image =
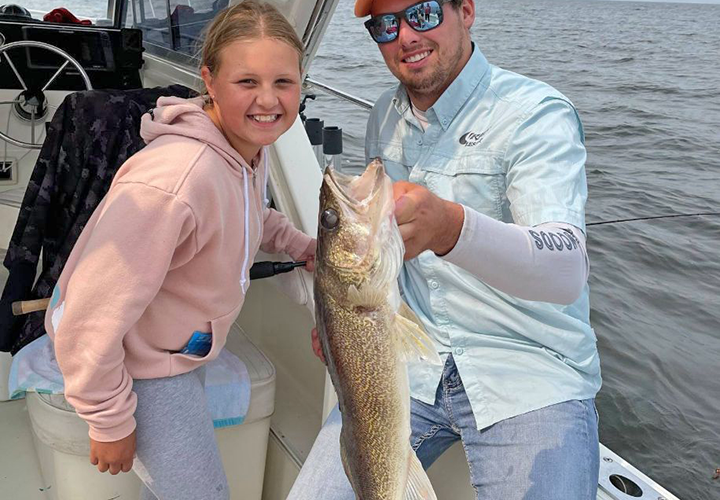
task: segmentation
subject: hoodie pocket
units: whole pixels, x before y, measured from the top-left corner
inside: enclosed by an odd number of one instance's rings
[[[229,313],[219,317],[210,321],[212,331],[208,332],[211,336],[211,345],[208,353],[204,356],[199,356],[191,354],[186,354],[178,353],[174,355],[186,359],[196,360],[203,360],[208,361],[216,358],[223,346],[225,345],[230,328],[237,317],[243,304],[240,304]]]

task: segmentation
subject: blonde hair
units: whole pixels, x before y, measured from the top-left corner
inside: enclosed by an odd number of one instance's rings
[[[237,41],[251,41],[265,38],[284,42],[297,51],[301,65],[305,47],[290,23],[273,5],[255,0],[245,0],[237,4],[221,10],[215,17],[207,30],[202,47],[200,68],[207,66],[212,76],[219,70],[222,49]],[[204,84],[201,94],[207,94]]]

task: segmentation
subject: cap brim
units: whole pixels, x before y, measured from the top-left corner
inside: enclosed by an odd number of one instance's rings
[[[356,17],[364,17],[369,16],[373,0],[356,0],[355,4],[354,13]]]

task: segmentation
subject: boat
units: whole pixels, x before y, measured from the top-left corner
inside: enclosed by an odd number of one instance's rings
[[[107,0],[104,5],[79,2],[72,14],[93,24],[87,25],[42,21],[47,12],[18,7],[0,9],[0,232],[0,255],[4,257],[46,132],[45,125],[69,94],[90,89],[126,90],[178,84],[198,89],[196,50],[202,29],[227,1],[188,2],[195,7],[180,8],[171,0]],[[245,424],[219,429],[217,435],[233,499],[282,500],[286,497],[336,397],[324,365],[312,354],[309,333],[313,325],[312,280],[309,274],[298,270],[252,283],[243,309],[234,321],[227,347],[247,363],[253,383],[253,394]],[[84,452],[73,446],[88,438],[79,419],[61,396],[29,393],[25,398],[10,400],[7,381],[13,358],[5,352],[0,354],[0,498],[11,500],[67,500],[132,498],[140,483],[133,473],[112,476],[96,472]],[[322,155],[309,139],[301,117],[271,149],[271,167],[268,184],[272,205],[310,235],[316,233]],[[373,104],[309,77],[313,59],[339,0],[278,0],[274,2],[291,21],[307,47],[304,62],[306,92],[324,92],[366,108]],[[630,499],[677,500],[675,496],[602,444],[598,500],[626,500]],[[470,500],[474,498],[461,445],[452,446],[428,471],[439,500]],[[286,261],[286,256],[260,254],[257,260]],[[4,288],[8,272],[1,268],[0,283]]]

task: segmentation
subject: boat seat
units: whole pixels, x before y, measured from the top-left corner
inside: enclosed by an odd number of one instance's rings
[[[130,498],[136,497],[140,486],[139,479],[133,474],[113,476],[99,473],[88,461],[89,451],[88,424],[78,416],[73,408],[61,394],[27,393],[27,406],[36,449],[45,482],[53,487],[50,500],[93,500],[99,498],[113,498],[117,495]],[[276,370],[271,362],[248,338],[239,326],[233,324],[229,333],[226,348],[245,363],[251,380],[251,395],[247,416],[242,424],[216,429],[215,435],[226,472],[232,499],[257,500],[261,498],[270,422],[270,417],[274,411]]]
[[[60,451],[77,455],[89,454],[88,425],[77,416],[74,409],[61,394],[30,393],[28,399],[28,408],[34,431],[42,442]],[[265,355],[252,343],[237,325],[234,323],[228,336],[227,348],[245,363],[251,379],[251,397],[247,415],[242,426],[271,416],[274,410],[275,376],[275,368]]]

